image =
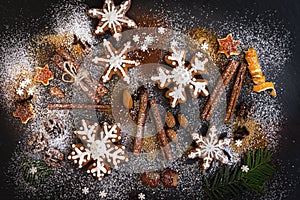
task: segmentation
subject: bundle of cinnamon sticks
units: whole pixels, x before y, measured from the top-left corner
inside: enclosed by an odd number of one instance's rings
[[[231,60],[230,60],[217,83],[217,84],[209,98],[203,110],[200,115],[201,118],[207,120],[208,122],[211,118],[214,111],[218,104],[219,100],[220,100],[223,93],[233,77],[238,68],[238,70],[235,82],[231,92],[230,99],[227,106],[225,118],[224,123],[228,124],[230,121],[232,117],[240,92],[246,71],[246,69],[247,65],[245,63],[241,63],[237,61]]]
[[[144,90],[140,95],[139,109],[138,113],[137,126],[135,140],[134,138],[133,155],[139,156],[142,150],[144,134],[145,123],[147,115],[147,111],[148,103],[149,102],[153,114],[156,127],[157,135],[158,142],[161,150],[162,156],[164,160],[172,160],[173,158],[171,147],[170,147],[162,119],[159,109],[159,107],[155,99],[151,100],[148,100],[148,95],[147,90]]]

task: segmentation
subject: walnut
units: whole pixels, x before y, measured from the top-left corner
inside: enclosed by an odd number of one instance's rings
[[[28,145],[34,153],[37,153],[45,150],[48,146],[48,142],[49,136],[47,134],[39,132],[39,133],[36,134],[30,137],[30,139],[28,141]]]
[[[56,167],[60,166],[60,162],[64,159],[64,154],[58,150],[53,148],[50,148],[45,152],[44,157],[44,161],[49,165],[54,166],[52,167]]]

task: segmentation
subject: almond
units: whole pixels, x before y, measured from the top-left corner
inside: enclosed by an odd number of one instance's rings
[[[123,104],[127,109],[131,109],[133,106],[133,100],[131,95],[128,90],[124,90],[123,93]]]
[[[175,118],[174,117],[172,113],[171,112],[167,112],[166,115],[166,123],[169,128],[173,128],[176,124]]]
[[[51,87],[49,91],[51,96],[59,98],[63,98],[64,96],[64,94],[59,88],[55,87]]]
[[[166,132],[168,137],[170,138],[172,142],[178,143],[178,138],[177,134],[174,130],[170,129],[169,128]]]
[[[189,123],[185,116],[181,114],[178,115],[178,120],[181,127],[186,128],[189,124]]]

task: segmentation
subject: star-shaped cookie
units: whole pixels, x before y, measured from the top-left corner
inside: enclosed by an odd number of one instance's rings
[[[231,55],[239,55],[238,47],[240,43],[240,41],[238,40],[233,40],[232,35],[233,34],[228,34],[225,38],[221,39],[218,39],[219,47],[218,53],[224,53],[228,59]]]
[[[16,105],[16,111],[13,112],[13,116],[17,118],[20,118],[22,123],[25,124],[29,121],[27,120],[34,118],[35,114],[34,116],[33,108],[32,104],[27,102],[28,103],[21,103]]]
[[[49,80],[52,80],[54,78],[54,74],[50,71],[48,64],[46,65],[42,68],[38,67],[36,69],[36,74],[34,78],[35,81],[38,82],[39,82],[46,86],[49,84]]]
[[[109,30],[116,39],[117,40],[119,40],[121,35],[122,29],[122,27],[133,28],[137,28],[137,26],[135,22],[131,19],[126,16],[125,15],[129,9],[131,5],[131,0],[127,0],[121,3],[120,5],[116,6],[114,4],[114,0],[105,0],[104,4],[103,9],[91,8],[87,13],[90,17],[99,19],[99,22],[94,33],[96,35],[101,35],[105,33],[105,31]]]

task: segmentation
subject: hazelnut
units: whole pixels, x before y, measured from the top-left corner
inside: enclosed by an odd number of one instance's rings
[[[154,171],[151,171],[143,173],[141,179],[144,185],[151,187],[157,187],[159,185],[160,181],[160,176],[158,172]]]
[[[161,177],[163,185],[168,188],[173,188],[177,187],[178,183],[178,179],[179,175],[177,171],[167,168],[169,169],[165,169],[162,173],[162,176]]]

